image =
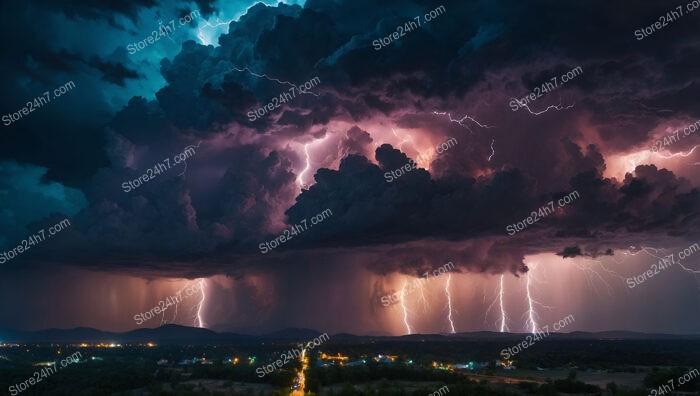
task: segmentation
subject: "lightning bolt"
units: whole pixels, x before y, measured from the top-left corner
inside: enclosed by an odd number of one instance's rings
[[[304,169],[298,174],[296,181],[303,189],[306,185],[303,180],[304,174],[310,170],[311,166],[310,155],[308,149],[308,145],[316,143],[320,141],[324,141],[328,136],[327,134],[326,136],[313,142],[307,143],[304,146],[304,150],[306,161],[306,165]]]
[[[534,311],[534,302],[532,298],[530,289],[531,281],[531,273],[528,273],[526,287],[528,303],[528,319],[526,325],[530,327],[530,333],[537,333],[538,326],[536,320],[537,315]]]
[[[226,26],[226,32],[223,33],[228,33],[228,27],[231,22],[235,21],[235,19],[227,20],[229,21],[222,22],[218,16],[214,25],[212,25],[209,21],[205,21],[198,29],[197,37],[203,45],[214,45],[214,43],[205,37],[203,31],[205,27],[213,29],[217,29],[222,26]]]
[[[501,274],[500,278],[499,297],[499,302],[501,314],[501,318],[500,333],[505,331],[509,332],[510,331],[507,326],[507,318],[504,305],[504,288],[503,284],[504,280],[504,274]]]
[[[398,146],[399,150],[401,150],[404,143],[409,142],[413,145],[413,149],[416,151],[420,151],[415,147],[412,136],[408,135],[410,134],[405,134],[409,137],[408,138],[404,138],[399,142]],[[392,131],[393,135],[399,139],[400,139],[397,133],[393,127]]]
[[[534,275],[535,269],[537,268],[537,264],[530,264],[530,269],[526,277],[526,294],[528,302],[528,311],[526,312],[527,318],[526,323],[526,327],[529,327],[531,333],[535,334],[539,328],[538,322],[539,316],[535,310],[535,306],[539,306],[547,309],[551,309],[552,307],[543,304],[539,302],[532,297],[531,284],[533,280],[537,281]]]
[[[451,274],[448,274],[445,284],[445,292],[447,299],[448,314],[447,318],[450,325],[452,335],[456,333],[454,325],[452,318],[452,314],[453,312],[451,296],[450,292],[450,288]]]
[[[400,304],[402,308],[403,312],[403,318],[404,324],[406,328],[407,334],[412,334],[412,330],[408,322],[408,311],[405,302],[405,290],[408,283],[407,281],[404,281],[404,286],[403,284],[402,291],[400,300]]]
[[[163,31],[161,29],[163,25],[162,20],[159,20],[159,27],[158,32],[162,34]],[[175,42],[170,35],[171,34],[167,34],[166,36],[171,42],[175,43]]]
[[[640,251],[636,253],[631,253],[633,252],[629,251],[625,254],[636,255],[641,252],[645,253],[650,256],[658,259],[663,261],[663,257],[656,256],[656,254],[668,252],[666,249],[659,249],[651,247],[644,247],[642,246]],[[682,261],[678,261],[680,267],[685,271],[692,274],[700,274],[700,270],[695,270],[687,267],[682,264]],[[674,255],[672,254],[663,256],[665,258]],[[653,255],[651,252],[649,251],[653,251]]]
[[[700,145],[697,145],[687,152],[681,152],[675,153],[668,155],[663,155],[659,152],[654,153],[660,157],[665,159],[669,159],[677,157],[688,157],[693,154],[693,153]],[[695,165],[700,164],[700,163],[697,163],[693,165]]]
[[[548,111],[553,109],[558,111],[562,110],[566,110],[574,107],[575,103],[570,105],[566,107],[562,107],[562,103],[561,96],[560,97],[560,103],[557,105],[551,105],[549,106],[545,109],[539,112],[531,110],[528,103],[523,104],[515,98],[511,98],[511,99],[516,101],[521,106],[526,108],[531,114],[536,115],[540,115],[547,112]]]
[[[433,111],[433,114],[443,116],[447,116],[450,122],[456,123],[473,133],[473,130],[469,126],[469,125],[465,123],[468,120],[480,127],[488,129],[493,127],[481,123],[469,115],[466,115],[460,119],[455,119],[452,117],[450,112],[443,112]]]
[[[185,165],[183,171],[177,176],[183,176],[184,178],[187,168],[187,163],[186,159],[183,161]],[[183,151],[184,152],[191,148],[199,148],[201,141],[196,145],[197,146],[191,145],[187,146]]]
[[[495,306],[497,301],[499,302],[500,312],[500,333],[505,331],[510,332],[507,323],[509,320],[506,313],[504,303],[504,274],[500,274],[500,281],[499,290],[489,306],[486,311],[484,322],[486,323],[486,318],[490,312],[493,307]]]
[[[656,154],[663,158],[670,159],[678,156],[683,157],[687,157],[691,155],[700,145],[696,145],[689,151],[685,153],[681,152],[675,153],[668,156],[664,156],[657,152]]]
[[[420,278],[418,283],[419,285],[420,297],[420,301],[422,302],[424,310],[424,312],[427,312],[429,305],[427,299],[425,298],[424,291],[424,287],[423,283],[420,282]]]
[[[489,162],[495,154],[495,150],[493,146],[495,142],[495,139],[492,139],[491,146],[492,152],[488,159]]]
[[[259,74],[252,71],[247,67],[239,68],[234,66],[232,69],[241,72],[247,72],[254,76],[278,83],[282,85],[285,85],[293,87],[299,92],[303,94],[309,94],[313,95],[317,97],[321,95],[314,93],[310,91],[300,91],[299,87],[290,82],[281,80],[273,77],[271,77],[265,74]]]
[[[201,328],[207,327],[203,320],[203,316],[202,311],[206,296],[205,293],[205,287],[207,284],[203,278],[200,282],[201,299],[197,305],[197,313],[195,322],[195,326]]]
[[[576,267],[584,273],[586,277],[588,285],[595,290],[598,295],[600,294],[594,280],[597,279],[605,285],[608,290],[608,294],[612,294],[612,287],[598,270],[593,267],[593,263],[597,263],[601,270],[609,275],[619,279],[624,282],[626,278],[609,269],[599,260],[594,260],[584,259],[583,263],[579,261],[575,261]]]

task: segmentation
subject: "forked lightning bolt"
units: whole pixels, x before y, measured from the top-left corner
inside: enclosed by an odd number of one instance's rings
[[[498,302],[500,310],[500,321],[496,322],[500,329],[500,332],[511,332],[507,324],[509,320],[506,313],[504,299],[504,274],[501,274],[500,277],[499,290],[498,292],[489,306],[486,311],[485,318],[484,322],[486,323],[486,318],[492,309],[496,304]]]
[[[418,285],[419,285],[420,296],[420,300],[423,304],[424,312],[427,312],[429,305],[424,293],[424,286],[422,282],[421,283],[422,279],[419,279]]]
[[[432,111],[436,115],[447,116],[450,122],[456,123],[466,129],[473,133],[473,131],[465,121],[470,121],[478,126],[482,128],[488,129],[493,127],[481,123],[469,115],[466,115],[460,119],[455,119],[452,117],[450,112],[444,112]]]
[[[594,280],[597,279],[608,289],[608,294],[612,294],[612,287],[603,276],[604,275],[593,266],[594,263],[598,265],[602,271],[613,277],[617,278],[624,282],[626,278],[607,268],[600,260],[588,259],[584,258],[582,262],[576,260],[574,263],[577,268],[583,272],[586,277],[588,285],[595,290],[597,294],[600,294]]]
[[[404,138],[400,141],[398,145],[398,149],[401,150],[404,143],[410,142],[413,146],[414,151],[419,151],[415,146],[412,136],[409,134],[405,134],[409,137],[408,138]],[[392,132],[394,136],[400,139],[397,133],[394,128],[392,128]]]
[[[666,159],[671,159],[677,157],[688,157],[693,154],[698,147],[700,147],[700,145],[697,145],[687,152],[679,152],[668,155],[663,155],[659,152],[654,153],[660,157]],[[700,163],[695,163],[694,165],[700,164]]]
[[[232,19],[227,21],[222,22],[218,16],[216,22],[213,26],[209,21],[205,21],[202,26],[198,28],[198,32],[197,36],[203,45],[212,45],[213,43],[207,39],[204,35],[203,30],[204,26],[212,29],[216,29],[222,26],[227,26],[227,33],[229,24],[236,19]]]
[[[522,103],[522,101],[519,101],[515,98],[511,98],[511,99],[516,101],[520,106],[526,108],[530,114],[535,115],[540,115],[549,111],[553,109],[558,111],[573,108],[575,104],[572,104],[566,107],[562,107],[562,102],[560,96],[560,103],[557,105],[551,105],[549,106],[545,109],[541,111],[532,111],[527,103]]]
[[[641,252],[645,253],[650,256],[658,259],[663,261],[663,258],[656,255],[660,253],[664,253],[668,250],[664,249],[659,249],[651,247],[646,247],[642,246],[638,252],[634,253],[629,250],[624,253],[635,256]],[[695,275],[700,274],[700,270],[696,270],[689,268],[682,264],[682,261],[679,261],[679,265],[682,269],[684,271]],[[673,256],[673,254],[667,254],[665,257]]]
[[[175,323],[177,319],[178,315],[178,307],[180,303],[184,300],[182,292],[192,286],[191,285],[192,281],[188,281],[182,288],[175,293],[177,297],[175,300],[172,319],[168,322],[165,318],[165,313],[167,308],[161,312],[163,313],[161,320],[161,326],[168,323]],[[199,279],[199,283],[202,295],[201,299],[198,304],[193,307],[198,309],[196,315],[193,315],[194,326],[199,327],[204,327],[206,326],[202,318],[202,314],[203,306],[205,299],[204,291],[204,287],[206,283],[204,279]],[[184,295],[187,297],[187,294]]]
[[[303,182],[305,181],[303,179],[305,173],[309,171],[311,167],[310,155],[308,149],[308,145],[323,141],[329,136],[327,134],[326,136],[313,142],[307,143],[304,146],[304,150],[306,162],[306,166],[298,175],[296,180],[300,187],[305,188],[309,186]]]
[[[533,298],[531,288],[532,290],[532,280],[538,280],[534,277],[534,273],[537,266],[536,264],[531,264],[530,269],[527,274],[526,279],[526,292],[528,303],[528,310],[526,313],[527,317],[526,326],[532,334],[538,333],[537,332],[540,327],[538,324],[539,316],[535,310],[535,307],[538,306],[548,309],[552,308],[539,302]]]
[[[532,279],[531,273],[528,273],[527,278],[527,282],[526,287],[528,303],[528,319],[526,324],[530,329],[531,334],[537,333],[538,326],[536,320],[536,314],[534,311],[534,302],[531,295],[530,284],[531,286],[531,277]]]
[[[270,81],[276,82],[282,85],[286,85],[295,88],[295,90],[303,94],[309,94],[313,95],[317,97],[321,95],[314,93],[310,91],[304,91],[300,90],[298,86],[290,82],[281,80],[273,77],[268,76],[265,74],[259,74],[252,71],[247,67],[241,68],[233,66],[233,70],[241,72],[247,72],[254,76],[261,78],[264,78]]]

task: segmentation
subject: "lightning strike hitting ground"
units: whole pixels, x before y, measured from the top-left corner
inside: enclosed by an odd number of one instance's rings
[[[528,273],[526,287],[528,303],[528,319],[525,325],[530,328],[530,333],[537,333],[537,328],[539,327],[536,321],[537,314],[534,311],[534,302],[532,298],[530,287],[531,283],[531,277],[532,279],[531,273]]]
[[[504,288],[503,284],[504,280],[504,274],[501,274],[500,278],[499,301],[500,308],[501,314],[501,319],[500,332],[505,332],[503,331],[509,332],[507,324],[507,318],[504,305]]]
[[[405,302],[405,289],[408,283],[406,280],[402,288],[402,291],[400,299],[400,304],[402,308],[403,312],[403,321],[406,328],[407,334],[412,334],[412,330],[408,322],[408,311]]]
[[[547,107],[547,108],[543,110],[538,112],[536,111],[532,111],[527,103],[523,104],[522,104],[517,99],[513,98],[510,99],[514,100],[523,107],[527,109],[530,114],[535,115],[540,115],[547,112],[548,111],[553,109],[558,111],[562,110],[566,110],[574,107],[575,103],[570,105],[566,107],[562,107],[562,102],[560,96],[560,103],[557,105],[551,105]]]
[[[196,319],[195,323],[196,327],[203,328],[207,326],[203,320],[203,316],[202,311],[206,296],[205,293],[205,286],[207,285],[204,279],[201,279],[201,299],[197,305],[197,312]]]
[[[469,120],[478,126],[482,128],[488,129],[493,127],[483,124],[476,120],[472,116],[466,115],[460,119],[453,119],[450,112],[444,112],[432,111],[436,115],[447,116],[450,122],[456,123],[473,133],[473,130],[468,126],[470,125],[465,124],[465,121]]]
[[[532,281],[539,281],[535,276],[535,271],[538,265],[533,263],[534,264],[529,264],[530,269],[529,270],[526,277],[526,294],[528,302],[528,310],[526,313],[527,318],[526,322],[526,326],[532,334],[537,332],[539,328],[538,322],[540,318],[535,309],[538,306],[547,309],[551,309],[552,307],[543,304],[539,302],[532,297]]]
[[[486,311],[485,318],[484,322],[486,323],[486,318],[489,314],[491,310],[496,304],[498,301],[500,310],[500,320],[494,323],[500,328],[500,332],[510,332],[507,323],[509,322],[509,318],[507,316],[504,303],[504,274],[500,274],[500,278],[499,291],[495,296]]]
[[[455,334],[456,333],[453,320],[452,317],[453,311],[451,298],[450,289],[451,274],[448,274],[445,285],[445,292],[447,299],[448,314],[447,318],[450,325],[450,329],[451,334]]]

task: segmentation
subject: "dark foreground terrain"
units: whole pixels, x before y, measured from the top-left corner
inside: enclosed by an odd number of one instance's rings
[[[4,343],[0,348],[0,389],[12,395],[297,395],[305,394],[332,395],[643,395],[700,394],[700,338],[692,336],[670,336],[627,333],[591,333],[553,334],[517,350],[513,348],[527,338],[525,334],[478,333],[451,336],[419,335],[400,337],[359,337],[348,335],[323,336],[311,331],[287,331],[264,337],[231,335],[172,326],[140,333],[111,334],[85,330],[32,333],[0,332]],[[76,360],[62,368],[60,362],[70,356]],[[509,348],[516,353],[509,356],[500,353]],[[301,344],[306,346],[304,353],[298,353]],[[48,336],[62,342],[47,342]]]

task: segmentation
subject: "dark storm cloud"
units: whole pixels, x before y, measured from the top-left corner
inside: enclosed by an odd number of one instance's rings
[[[91,65],[103,73],[102,78],[105,81],[118,85],[125,86],[125,80],[130,79],[138,79],[140,76],[137,71],[129,69],[121,63],[114,63],[107,61],[103,61],[97,58],[93,58],[90,62]]]
[[[165,85],[152,100],[135,97],[88,143],[81,141],[82,149],[104,156],[86,167],[96,174],[84,188],[90,206],[80,213],[65,246],[92,246],[75,263],[115,270],[168,271],[173,274],[214,272],[318,257],[319,251],[332,262],[333,251],[362,247],[376,253],[368,266],[378,273],[419,271],[429,262],[453,259],[462,270],[485,272],[524,272],[523,255],[557,249],[568,257],[621,246],[625,238],[648,233],[686,237],[698,231],[698,192],[689,182],[668,171],[645,165],[620,182],[604,177],[606,153],[644,143],[650,130],[666,117],[693,115],[691,64],[678,60],[690,29],[684,21],[673,26],[680,38],[671,40],[665,31],[642,43],[634,40],[633,31],[664,7],[640,3],[631,14],[619,3],[594,2],[583,6],[508,1],[495,5],[485,2],[445,2],[445,14],[378,52],[371,41],[390,34],[407,20],[436,8],[424,2],[332,2],[311,0],[304,7],[255,5],[219,39],[219,48],[185,41],[178,56],[160,63]],[[431,165],[431,172],[417,168],[388,184],[384,174],[407,164],[407,155],[385,144],[366,158],[376,131],[359,126],[342,129],[346,136],[333,145],[339,170],[320,168],[313,177],[317,183],[297,196],[295,181],[304,158],[295,148],[331,133],[331,122],[354,124],[378,118],[405,128],[421,128],[426,135],[441,139],[457,137],[460,144]],[[509,96],[524,96],[540,82],[581,65],[585,73],[559,90],[576,103],[576,109],[534,117],[523,108],[514,114],[508,107]],[[187,177],[177,178],[178,170],[125,195],[120,183],[140,176],[148,167],[203,139],[202,151],[190,161]],[[300,238],[263,257],[256,244],[276,237],[285,224],[295,224],[330,208],[334,215]],[[581,197],[556,215],[512,238],[506,235],[505,227],[528,216],[531,211],[576,190]],[[272,79],[299,84],[316,76],[322,81],[312,95],[300,95],[254,123],[245,114],[289,90],[289,85]],[[474,109],[494,128],[471,131],[432,112],[449,111],[460,117]],[[105,62],[106,80],[121,85],[136,71]],[[624,235],[613,246],[577,245],[576,240],[594,240],[613,233]],[[592,134],[580,125],[586,114],[606,145],[591,144]],[[44,63],[72,71],[71,57],[43,59]],[[73,14],[98,18],[104,10],[86,7]],[[494,161],[487,160],[491,139],[497,142]],[[133,18],[136,2],[118,11]],[[688,79],[663,78],[669,69]],[[551,93],[537,108],[558,100]]]
[[[156,0],[126,0],[120,1],[98,2],[87,0],[80,0],[72,1],[68,4],[62,4],[49,0],[41,0],[36,2],[44,7],[63,13],[70,18],[97,19],[103,19],[113,24],[116,22],[115,18],[115,14],[119,14],[132,20],[135,21],[138,13],[142,8],[148,8],[156,6],[159,2]]]

